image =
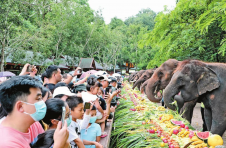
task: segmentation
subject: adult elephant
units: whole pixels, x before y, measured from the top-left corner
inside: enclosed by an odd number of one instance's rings
[[[146,70],[141,70],[139,71],[138,71],[136,75],[135,74],[134,78],[132,82],[136,82],[142,75]]]
[[[162,98],[161,95],[157,95],[160,90],[162,90],[167,86],[170,81],[173,74],[173,71],[177,68],[179,61],[178,61],[174,59],[170,59],[165,62],[158,68],[155,70],[151,78],[141,86],[141,91],[145,90],[145,93],[150,101],[155,102],[160,102]],[[156,96],[158,97],[155,97]]]
[[[141,85],[142,84],[152,76],[156,68],[153,69],[150,69],[145,71],[140,77],[134,84],[132,89],[133,89],[137,86],[139,90]]]
[[[130,74],[128,81],[129,79],[129,83],[131,80],[132,82],[138,72],[133,72],[135,73]]]
[[[205,120],[207,125],[207,129],[214,134],[218,134],[222,136],[226,128],[226,97],[225,99],[226,93],[226,74],[225,76],[226,70],[226,64],[218,63],[206,63],[201,61],[195,60],[188,60],[181,62],[175,71],[173,76],[170,82],[166,88],[163,95],[166,106],[171,109],[175,110],[177,108],[172,104],[174,96],[180,92],[184,102],[195,102],[199,99],[204,103],[205,107],[204,113],[205,115]]]

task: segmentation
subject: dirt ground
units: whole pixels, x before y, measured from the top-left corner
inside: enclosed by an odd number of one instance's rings
[[[201,116],[200,107],[200,103],[197,103],[195,108],[194,109],[192,121],[192,124],[191,124],[195,129],[200,130],[202,129],[202,126],[203,122]],[[224,146],[226,146],[226,132],[225,132],[222,138],[223,138],[224,142]]]

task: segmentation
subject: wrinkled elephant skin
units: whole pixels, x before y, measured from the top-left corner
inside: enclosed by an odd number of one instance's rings
[[[145,89],[146,94],[149,100],[153,102],[160,102],[162,98],[157,96],[157,93],[161,90],[162,90],[167,86],[170,81],[173,74],[173,72],[176,68],[179,62],[180,61],[178,61],[174,59],[170,59],[165,62],[158,68],[156,69],[151,77],[148,81]],[[157,97],[155,97],[156,95]]]
[[[146,70],[135,83],[136,84],[134,84],[132,89],[135,89],[133,88],[138,87],[138,89],[142,89],[140,86],[147,80],[151,77],[154,72],[155,69],[148,69],[150,70]]]
[[[187,102],[196,101],[201,99],[205,106],[205,111],[204,109],[205,116],[205,120],[207,124],[207,128],[214,134],[218,134],[222,136],[226,128],[226,98],[225,100],[226,92],[226,74],[225,76],[226,70],[226,64],[220,63],[206,63],[201,61],[195,60],[187,60],[180,63],[177,68],[170,82],[166,88],[163,95],[166,106],[172,109],[176,109],[171,104],[175,95],[180,91],[185,103]]]

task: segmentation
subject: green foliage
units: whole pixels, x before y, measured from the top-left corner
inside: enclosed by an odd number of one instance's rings
[[[178,60],[193,59],[197,59],[210,62],[214,61],[219,62],[225,62],[225,56],[224,54],[226,45],[224,36],[226,27],[225,22],[225,10],[226,6],[224,0],[214,0],[210,1],[202,0],[193,0],[189,1],[185,0],[178,1],[175,9],[171,11],[167,10],[158,14],[155,20],[156,24],[152,32],[149,33],[148,38],[143,44],[150,45],[152,46],[154,53],[154,57],[149,63],[147,67],[152,68],[156,65],[160,65],[169,58],[173,58]]]

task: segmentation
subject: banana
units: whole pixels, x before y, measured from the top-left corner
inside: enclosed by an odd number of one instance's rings
[[[193,141],[192,145],[202,144],[204,142],[202,140],[198,140],[194,142]]]

